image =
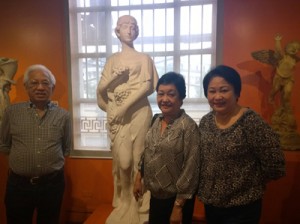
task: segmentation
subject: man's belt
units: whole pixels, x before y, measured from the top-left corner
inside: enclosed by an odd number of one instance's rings
[[[9,174],[11,177],[19,182],[25,183],[29,183],[32,185],[42,184],[50,182],[54,180],[57,178],[62,176],[64,172],[64,169],[60,169],[60,170],[55,171],[51,173],[39,176],[28,177],[26,176],[20,175],[15,173],[11,170],[10,169]]]

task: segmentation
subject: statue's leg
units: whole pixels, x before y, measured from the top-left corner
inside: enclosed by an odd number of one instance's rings
[[[138,164],[140,160],[142,154],[144,150],[144,146],[145,138],[148,128],[144,128],[142,131],[141,129],[138,135],[134,144],[133,151],[133,165],[134,163],[133,172],[133,179],[134,181],[138,170]],[[148,192],[144,192],[142,199],[141,197],[138,204],[138,209],[139,213],[141,213],[148,214],[149,210],[150,198],[150,193]],[[148,127],[146,125],[145,123],[145,127]],[[149,216],[145,217],[148,218],[148,217]]]
[[[132,189],[132,181],[133,183],[131,172],[132,174],[132,139],[130,135],[130,131],[128,129],[126,125],[125,125],[120,128],[117,138],[116,137],[114,141],[114,160],[115,158],[114,166],[116,167],[117,179],[115,184],[117,185],[117,192],[120,192],[119,196],[118,207],[117,209],[119,210],[118,215],[121,217],[126,214],[130,205],[133,196]]]
[[[272,105],[274,103],[274,99],[276,94],[279,92],[282,87],[281,81],[281,77],[277,74],[276,73],[273,79],[273,82],[271,91],[269,95],[269,101]]]
[[[132,170],[133,166],[132,161],[133,161],[132,154],[132,142],[129,140],[127,140],[131,138],[126,137],[128,138],[124,140],[119,153],[119,157],[120,164],[119,162],[120,181],[122,190],[121,197],[122,203],[126,203],[130,202],[132,194],[132,181],[133,183],[132,176]]]
[[[117,207],[119,206],[121,194],[121,187],[120,178],[120,174],[118,170],[118,162],[116,160],[118,159],[113,159],[113,163],[112,172],[114,184],[114,190],[113,201],[112,206],[116,208]]]
[[[291,96],[293,85],[294,84],[292,80],[287,80],[285,83],[282,93],[282,97],[283,105],[286,106],[290,106],[290,102]]]

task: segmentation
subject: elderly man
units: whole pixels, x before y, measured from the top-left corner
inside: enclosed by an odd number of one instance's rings
[[[32,65],[26,71],[24,77],[24,85],[29,97],[29,101],[11,105],[6,108],[3,118],[0,131],[0,151],[8,154],[9,164],[9,173],[5,198],[7,221],[8,224],[14,224],[18,223],[27,224],[31,224],[34,210],[37,209],[37,224],[58,224],[59,222],[61,204],[63,197],[65,184],[64,179],[64,157],[69,154],[71,143],[70,117],[67,111],[51,103],[50,99],[54,89],[56,81],[54,76],[49,69],[42,65]]]

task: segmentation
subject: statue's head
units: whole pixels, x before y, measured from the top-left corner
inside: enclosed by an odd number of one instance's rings
[[[2,75],[6,77],[6,79],[12,81],[14,76],[15,76],[18,66],[18,61],[16,59],[4,57],[0,57],[0,75]]]
[[[287,44],[285,49],[286,53],[290,54],[291,55],[296,55],[300,50],[300,43],[297,41],[293,41]]]
[[[139,33],[139,27],[138,27],[136,19],[132,16],[128,15],[124,15],[124,16],[119,17],[117,23],[117,25],[115,29],[115,32],[118,38],[119,38],[119,34],[121,26],[124,25],[130,25],[134,26],[135,33],[134,40],[138,37]]]

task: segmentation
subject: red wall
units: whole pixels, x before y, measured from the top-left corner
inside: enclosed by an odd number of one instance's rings
[[[224,5],[223,17],[221,25],[223,32],[219,34],[222,45],[221,55],[222,63],[235,67],[241,74],[243,83],[242,95],[240,100],[241,104],[252,108],[262,115],[268,122],[272,113],[272,107],[266,102],[271,83],[271,68],[252,59],[250,54],[254,51],[264,49],[274,49],[274,42],[273,38],[276,33],[282,33],[284,44],[292,40],[300,40],[300,31],[299,27],[300,15],[300,2],[293,0],[253,0],[249,1],[225,0],[220,2]],[[19,102],[27,99],[22,82],[22,75],[26,67],[32,64],[39,63],[44,64],[50,68],[57,77],[57,84],[53,99],[58,101],[60,106],[68,109],[68,87],[67,74],[68,70],[67,63],[66,39],[67,29],[64,7],[66,0],[11,0],[1,2],[0,25],[1,29],[0,42],[0,57],[9,57],[18,59],[19,66],[15,79],[18,83],[10,93],[12,102]],[[111,170],[111,160],[91,159],[80,159],[68,158],[66,162],[66,172],[67,184],[62,216],[62,224],[66,220],[77,221],[84,220],[99,203],[111,203],[113,188]],[[262,222],[267,224],[284,223],[300,223],[299,205],[300,197],[300,151],[298,152],[285,152],[287,163],[287,176],[279,181],[273,182],[267,186],[264,204]],[[5,223],[4,193],[8,167],[6,156],[0,155],[0,223]],[[292,97],[292,105],[297,122],[300,127],[300,106],[299,102],[300,88],[300,63],[296,66],[295,84]]]

